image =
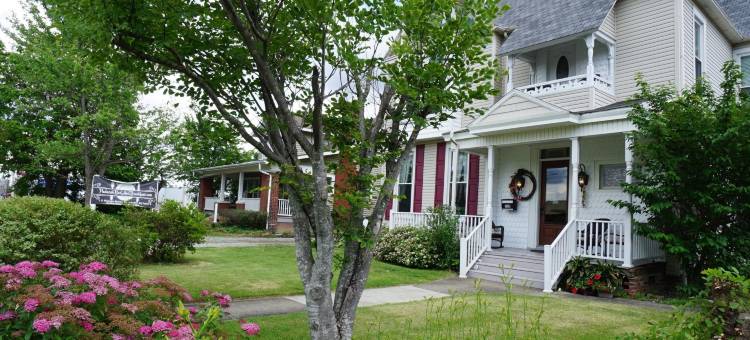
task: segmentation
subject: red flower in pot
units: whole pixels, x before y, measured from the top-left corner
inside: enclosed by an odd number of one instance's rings
[[[594,280],[590,279],[587,281],[587,285],[591,286],[593,285],[593,281]]]
[[[577,294],[578,288],[574,287],[571,288],[571,293],[576,294]]]
[[[599,273],[595,274],[593,278],[595,279],[593,280],[598,280],[596,281],[600,280],[602,276],[600,275],[602,274],[597,274]]]

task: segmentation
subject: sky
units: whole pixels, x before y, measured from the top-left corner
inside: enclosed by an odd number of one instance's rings
[[[155,92],[141,95],[139,99],[138,106],[146,110],[161,107],[169,107],[176,112],[180,114],[185,114],[190,112],[190,99],[172,96],[163,93],[159,89]],[[0,0],[0,27],[5,28],[9,26],[11,18],[14,16],[21,18],[25,16],[24,6],[22,0]],[[4,32],[0,31],[0,39],[6,47],[6,49],[12,48],[12,44],[9,38]],[[177,107],[172,106],[177,103]]]

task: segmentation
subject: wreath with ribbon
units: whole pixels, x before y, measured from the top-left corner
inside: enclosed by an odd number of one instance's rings
[[[531,172],[525,169],[518,169],[515,174],[511,175],[511,180],[508,187],[512,196],[514,200],[519,201],[526,201],[532,198],[537,188],[536,178]],[[532,186],[530,191],[525,196],[523,192],[526,185],[526,177],[530,181]]]

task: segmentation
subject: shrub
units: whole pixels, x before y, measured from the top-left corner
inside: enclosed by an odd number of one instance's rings
[[[442,268],[459,269],[460,244],[457,229],[459,220],[458,216],[454,214],[452,208],[440,206],[429,210],[430,215],[427,222],[431,242],[431,246],[435,251],[438,259],[437,267]]]
[[[625,272],[615,264],[598,261],[592,264],[591,260],[583,257],[577,257],[572,259],[567,263],[561,279],[565,288],[573,293],[583,293],[595,295],[605,290],[613,294],[618,290],[622,288],[623,279],[625,278]]]
[[[433,241],[430,235],[430,230],[425,228],[409,227],[400,227],[395,229],[384,231],[376,245],[374,252],[376,258],[382,261],[414,268],[437,268],[439,261],[437,252],[433,246]]]
[[[746,339],[750,334],[743,334],[743,327],[742,322],[739,318],[740,314],[750,312],[750,279],[744,277],[735,269],[727,270],[719,268],[703,270],[704,288],[697,296],[692,298],[686,303],[666,321],[652,325],[647,334],[643,336],[629,335],[628,338],[637,339]]]
[[[162,277],[145,282],[121,281],[106,274],[107,266],[100,262],[85,263],[76,272],[65,272],[57,268],[58,264],[52,261],[35,262],[24,261],[13,265],[0,266],[0,283],[5,287],[0,292],[0,339],[12,338],[41,339],[96,339],[103,338],[122,339],[147,338],[170,339],[201,339],[216,338],[223,307],[227,307],[231,299],[228,295],[206,292],[212,299],[200,309],[193,307],[185,308],[182,302],[192,299],[186,290]],[[256,324],[253,329],[256,334],[258,329]]]
[[[107,261],[114,275],[123,278],[132,276],[141,258],[138,241],[139,235],[135,229],[126,227],[111,217],[91,210],[81,205],[60,199],[37,197],[20,197],[0,201],[0,257],[0,262],[13,263],[25,260],[38,260],[49,259],[60,263],[63,270],[77,269],[80,264],[90,262],[96,259]]]
[[[182,259],[187,250],[194,251],[194,245],[203,241],[208,229],[206,218],[194,205],[184,207],[174,201],[166,201],[161,207],[159,211],[153,211],[130,207],[123,211],[122,218],[124,222],[143,230],[143,236],[141,246],[145,260],[155,262],[175,262]]]
[[[267,214],[263,212],[242,210],[243,209],[229,209],[220,211],[220,217],[221,219],[220,224],[228,227],[236,227],[242,229],[262,230],[266,228]]]

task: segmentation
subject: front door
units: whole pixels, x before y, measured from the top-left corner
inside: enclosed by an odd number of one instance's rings
[[[539,244],[544,245],[551,244],[566,224],[568,220],[568,196],[569,164],[569,160],[557,160],[553,161],[541,161],[540,206],[540,220]]]

